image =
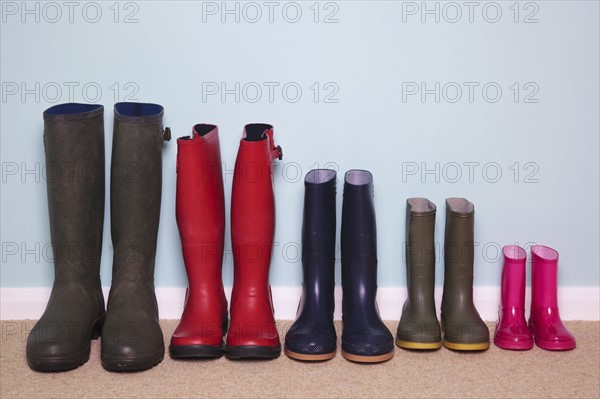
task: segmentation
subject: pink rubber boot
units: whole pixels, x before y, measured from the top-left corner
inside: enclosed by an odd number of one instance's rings
[[[540,245],[531,247],[532,261],[532,293],[531,312],[529,320],[529,326],[538,347],[547,350],[570,350],[576,347],[575,339],[562,322],[560,318],[557,299],[557,269],[559,254],[554,249]]]
[[[498,316],[499,317],[494,339],[495,345],[503,349],[516,350],[530,350],[533,346],[533,339],[526,322],[524,314],[526,274],[526,253],[523,248],[515,245],[503,247],[504,263],[502,275],[501,290],[501,303]]]

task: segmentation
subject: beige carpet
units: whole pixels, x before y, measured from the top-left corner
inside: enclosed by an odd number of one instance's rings
[[[148,371],[128,374],[111,373],[104,370],[100,363],[100,341],[93,341],[90,360],[83,366],[70,372],[50,374],[33,372],[28,368],[25,357],[26,335],[33,325],[33,321],[5,321],[1,323],[2,337],[0,356],[0,397],[5,398],[33,398],[42,397],[65,398],[109,398],[126,397],[149,398],[218,397],[288,397],[305,398],[328,397],[377,397],[521,397],[600,398],[600,322],[566,322],[577,339],[578,348],[569,352],[548,352],[537,348],[524,352],[503,351],[492,345],[489,351],[481,353],[457,353],[443,348],[434,352],[414,352],[397,349],[394,359],[386,363],[374,365],[355,364],[345,360],[339,353],[333,360],[321,363],[303,363],[291,360],[284,355],[273,361],[236,362],[223,359],[208,361],[174,361],[168,357],[158,366]],[[178,321],[166,319],[162,324],[167,342]],[[292,323],[283,320],[279,325],[281,331],[285,331]],[[389,322],[388,327],[395,332],[396,322]],[[492,332],[495,323],[489,323]]]

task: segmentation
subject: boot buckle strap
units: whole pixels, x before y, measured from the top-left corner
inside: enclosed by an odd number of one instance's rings
[[[170,141],[171,139],[171,131],[170,127],[165,127],[163,130],[162,137],[163,141]]]
[[[271,154],[273,159],[283,160],[283,153],[282,149],[280,145],[275,145],[274,142],[273,133],[274,133],[272,128],[267,130],[266,131],[267,136],[268,134],[269,141],[272,146]]]
[[[282,149],[280,145],[277,145],[272,151],[272,155],[273,159],[283,160],[283,153]]]

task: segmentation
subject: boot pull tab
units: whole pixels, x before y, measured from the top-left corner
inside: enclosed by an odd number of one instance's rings
[[[163,141],[170,141],[171,139],[171,129],[168,127],[167,127],[163,129],[163,131],[162,135]]]
[[[274,159],[282,160],[283,158],[283,152],[281,146],[277,145],[274,144],[274,140],[273,135],[274,134],[273,129],[269,129],[265,131],[269,138],[269,141],[273,147],[271,151],[272,157]]]

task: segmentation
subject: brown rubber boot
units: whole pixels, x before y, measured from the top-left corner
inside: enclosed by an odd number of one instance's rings
[[[162,130],[163,107],[157,104],[137,103],[116,103],[111,168],[111,233],[114,251],[112,283],[107,305],[107,314],[102,333],[101,358],[103,367],[112,371],[134,371],[148,369],[162,361],[165,349],[162,332],[159,324],[158,309],[154,288],[155,257],[160,214],[162,179],[162,155],[163,141],[171,139],[169,129]]]
[[[46,160],[48,205],[55,274],[51,295],[44,313],[27,338],[26,354],[29,366],[35,371],[64,371],[76,368],[89,359],[91,340],[99,336],[104,318],[104,302],[99,274],[103,227],[105,186],[104,179],[104,142],[103,105],[69,103],[53,106],[44,112],[44,139]]]

